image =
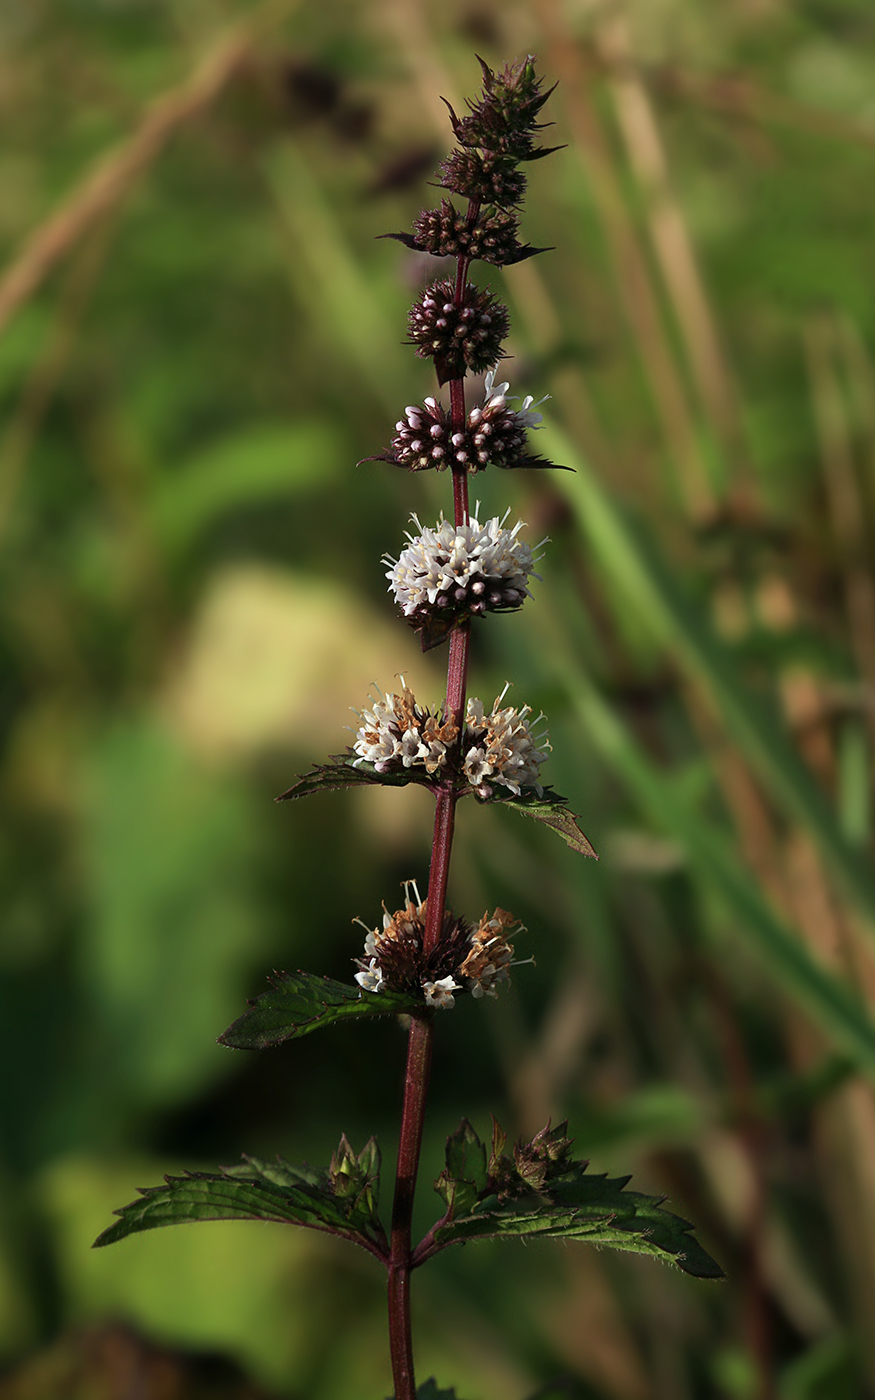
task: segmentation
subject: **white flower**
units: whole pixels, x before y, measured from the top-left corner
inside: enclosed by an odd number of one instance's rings
[[[422,987],[427,1005],[449,1009],[453,1007],[455,999],[451,993],[462,989],[451,975],[435,981],[423,981]]]
[[[472,696],[467,703],[464,745],[469,743],[462,768],[470,784],[479,790],[493,782],[506,786],[518,797],[523,788],[533,788],[539,798],[543,795],[543,788],[537,779],[540,766],[547,758],[551,747],[545,730],[536,735],[535,728],[545,718],[542,713],[530,724],[527,717],[532,713],[528,705],[518,711],[513,707],[500,708],[507,690],[506,685],[504,691],[496,700],[491,714],[484,715],[482,702]]]
[[[367,961],[367,965],[355,974],[355,979],[364,990],[373,993],[381,992],[386,986],[379,963],[376,957],[370,957]]]
[[[495,385],[496,367],[487,373],[484,384],[485,401],[482,407],[495,410],[503,408],[508,398],[514,402],[519,396],[508,396],[508,392],[510,385],[508,381]],[[551,396],[546,395],[536,402],[532,395],[524,397],[520,410],[509,410],[525,429],[536,430],[542,426],[543,415],[533,411],[541,404],[549,400]]]
[[[537,430],[543,426],[543,415],[534,411],[543,403],[550,399],[551,395],[545,395],[536,402],[531,395],[524,397],[521,408],[516,411],[516,417],[524,425],[527,430]]]
[[[503,406],[510,384],[506,382],[495,385],[497,366],[487,372],[484,383],[485,406],[499,408]]]
[[[525,525],[520,521],[511,529],[504,528],[509,512],[480,523],[478,503],[467,525],[457,526],[442,517],[434,529],[423,526],[415,514],[410,517],[420,533],[407,534],[408,545],[396,559],[386,555],[383,561],[392,566],[386,573],[395,601],[406,617],[413,618],[428,610],[445,608],[478,612],[519,607],[526,597],[532,596],[527,585],[530,576],[540,578],[533,567],[541,555],[533,554],[532,548],[517,537]],[[534,547],[539,550],[546,542],[546,538]]]

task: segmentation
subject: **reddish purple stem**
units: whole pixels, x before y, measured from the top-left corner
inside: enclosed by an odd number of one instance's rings
[[[410,1311],[411,1235],[412,1212],[422,1138],[433,1043],[433,1012],[411,1018],[388,1266],[388,1300],[390,1347],[396,1400],[416,1400]],[[445,912],[457,796],[453,780],[437,789],[433,841],[429,878],[424,945],[426,953],[439,942]],[[468,623],[455,628],[450,634],[445,712],[460,730],[464,724],[470,632]],[[466,469],[453,467],[454,523],[458,526],[468,524],[468,477]],[[463,378],[449,381],[452,432],[461,431],[467,420]],[[467,276],[468,260],[458,260],[454,300],[460,304]],[[478,206],[469,205],[468,221],[476,221]]]

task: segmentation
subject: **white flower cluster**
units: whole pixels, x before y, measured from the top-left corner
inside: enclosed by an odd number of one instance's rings
[[[435,529],[424,527],[415,513],[411,518],[419,531],[418,535],[407,534],[408,545],[396,560],[387,555],[383,561],[393,566],[386,572],[395,601],[406,617],[413,618],[434,607],[482,613],[487,610],[518,608],[531,593],[527,585],[530,575],[540,578],[533,570],[537,557],[529,545],[517,538],[524,524],[520,521],[511,529],[504,528],[509,512],[481,523],[478,517],[479,502],[467,525],[457,526],[441,517]],[[540,550],[546,539],[534,548]]]
[[[485,716],[482,701],[472,697],[467,700],[463,771],[469,783],[484,796],[490,795],[490,784],[497,783],[509,788],[517,797],[523,788],[533,788],[539,798],[543,795],[543,788],[538,779],[539,766],[546,761],[551,747],[545,729],[539,735],[534,732],[537,725],[546,719],[541,713],[530,725],[528,717],[532,712],[528,705],[518,711],[512,706],[500,708],[508,687],[496,699],[492,712]]]
[[[435,978],[424,977],[415,969],[422,951],[427,903],[422,900],[415,879],[404,883],[405,907],[391,914],[384,908],[382,927],[371,930],[359,920],[354,920],[365,928],[364,958],[356,959],[359,969],[354,978],[363,990],[373,993],[381,992],[390,984],[393,969],[396,975],[400,972],[403,983],[409,983],[411,976],[419,981],[426,1005],[446,1009],[454,1007],[454,992],[462,990],[464,986],[451,975]],[[415,898],[415,904],[411,896],[411,887]]]
[[[355,712],[362,723],[357,730],[353,748],[358,757],[352,761],[357,765],[364,762],[372,764],[377,772],[384,773],[402,767],[422,766],[431,775],[446,764],[448,747],[456,737],[458,731],[452,723],[416,704],[415,698],[402,679],[402,693],[390,695],[377,691],[377,698],[372,708]]]
[[[454,993],[467,990],[476,998],[497,996],[498,986],[509,984],[509,967],[516,965],[513,960],[514,949],[508,941],[509,932],[518,926],[512,914],[497,907],[491,916],[485,912],[476,928],[450,915],[446,918],[439,959],[427,958],[423,952],[427,903],[421,899],[416,881],[404,881],[405,906],[391,914],[384,908],[382,926],[371,930],[359,919],[355,920],[365,931],[364,956],[355,960],[358,970],[355,979],[364,992],[379,993],[386,989],[421,991],[426,1005],[447,1009],[454,1005]]]
[[[546,761],[551,748],[546,730],[536,731],[538,725],[546,722],[542,713],[530,723],[531,707],[502,707],[506,686],[487,715],[481,701],[473,696],[467,700],[466,720],[460,748],[460,773],[482,798],[490,797],[492,784],[502,785],[519,797],[523,788],[533,789],[540,798],[544,790],[538,779],[540,765]],[[418,705],[402,676],[402,694],[384,695],[380,691],[372,708],[355,712],[360,720],[353,746],[355,767],[367,762],[380,774],[405,768],[422,767],[431,776],[448,765],[459,733],[455,725],[439,711],[434,713]]]

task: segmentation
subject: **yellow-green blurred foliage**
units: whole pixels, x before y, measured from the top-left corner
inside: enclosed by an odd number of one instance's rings
[[[536,0],[264,0],[32,0],[0,6],[0,398],[0,964],[0,1336],[3,1400],[113,1400],[133,1366],[144,1396],[243,1395],[241,1379],[194,1380],[170,1349],[223,1351],[273,1392],[302,1400],[380,1400],[389,1390],[382,1279],[374,1262],[319,1236],[239,1223],[164,1231],[91,1254],[111,1210],[169,1170],[234,1162],[242,1151],[325,1163],[343,1130],[358,1146],[376,1130],[390,1178],[405,1042],[394,1024],[339,1029],[264,1055],[232,1054],[214,1041],[275,966],[348,977],[361,940],[351,918],[373,921],[404,878],[426,879],[432,812],[422,791],[356,792],[274,807],[298,771],[346,747],[350,709],[402,671],[423,699],[440,699],[444,664],[391,615],[380,556],[399,549],[409,514],[449,509],[448,483],[357,460],[384,449],[401,410],[434,390],[429,368],[402,345],[407,304],[427,269],[380,233],[401,229],[437,194],[426,183],[451,141],[441,94],[459,106],[480,82],[475,51],[494,65],[529,51],[560,85],[547,110],[561,152],[531,166],[525,238],[557,250],[486,279],[511,302],[513,392],[553,395],[538,448],[576,473],[477,477],[471,495],[551,536],[534,602],[477,630],[470,687],[488,701],[510,679],[514,701],[548,712],[554,749],[547,779],[568,796],[603,858],[597,867],[509,813],[461,808],[450,896],[470,917],[499,902],[525,921],[536,960],[499,1004],[460,1004],[441,1024],[417,1217],[427,1229],[443,1139],[465,1112],[484,1133],[493,1109],[514,1134],[567,1114],[579,1150],[690,1216],[729,1277],[719,1288],[579,1245],[451,1251],[415,1277],[417,1364],[470,1400],[558,1394],[615,1400],[844,1400],[875,1393],[875,1053],[871,775],[875,707],[873,174],[875,170],[875,12],[866,0]]]

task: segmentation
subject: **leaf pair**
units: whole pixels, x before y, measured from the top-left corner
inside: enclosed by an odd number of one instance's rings
[[[378,773],[368,767],[352,763],[342,754],[327,764],[316,766],[297,780],[290,788],[278,797],[276,801],[293,800],[321,791],[337,790],[366,785],[404,786],[416,782],[434,791],[436,783],[423,769],[408,769],[387,773]],[[491,797],[477,800],[501,804],[523,815],[534,818],[556,832],[575,852],[598,859],[596,851],[577,823],[577,817],[567,808],[567,799],[550,788],[545,788],[540,798],[533,792],[502,795],[493,788]],[[464,790],[460,795],[469,795]]]
[[[466,1119],[447,1142],[446,1165],[434,1186],[447,1210],[412,1254],[414,1268],[447,1246],[480,1238],[564,1238],[656,1256],[699,1278],[720,1278],[723,1272],[693,1237],[690,1223],[663,1209],[662,1199],[625,1190],[629,1177],[611,1179],[603,1174],[587,1174],[587,1162],[572,1159],[565,1123],[507,1151],[504,1132],[495,1124],[490,1152]],[[294,1224],[335,1234],[363,1247],[384,1263],[388,1260],[387,1237],[377,1212],[381,1155],[373,1138],[357,1155],[344,1137],[327,1171],[246,1157],[240,1166],[215,1173],[192,1172],[180,1177],[166,1176],[164,1186],[142,1189],[140,1199],[117,1211],[119,1219],[94,1242],[100,1247],[151,1228],[199,1220],[250,1219]]]

